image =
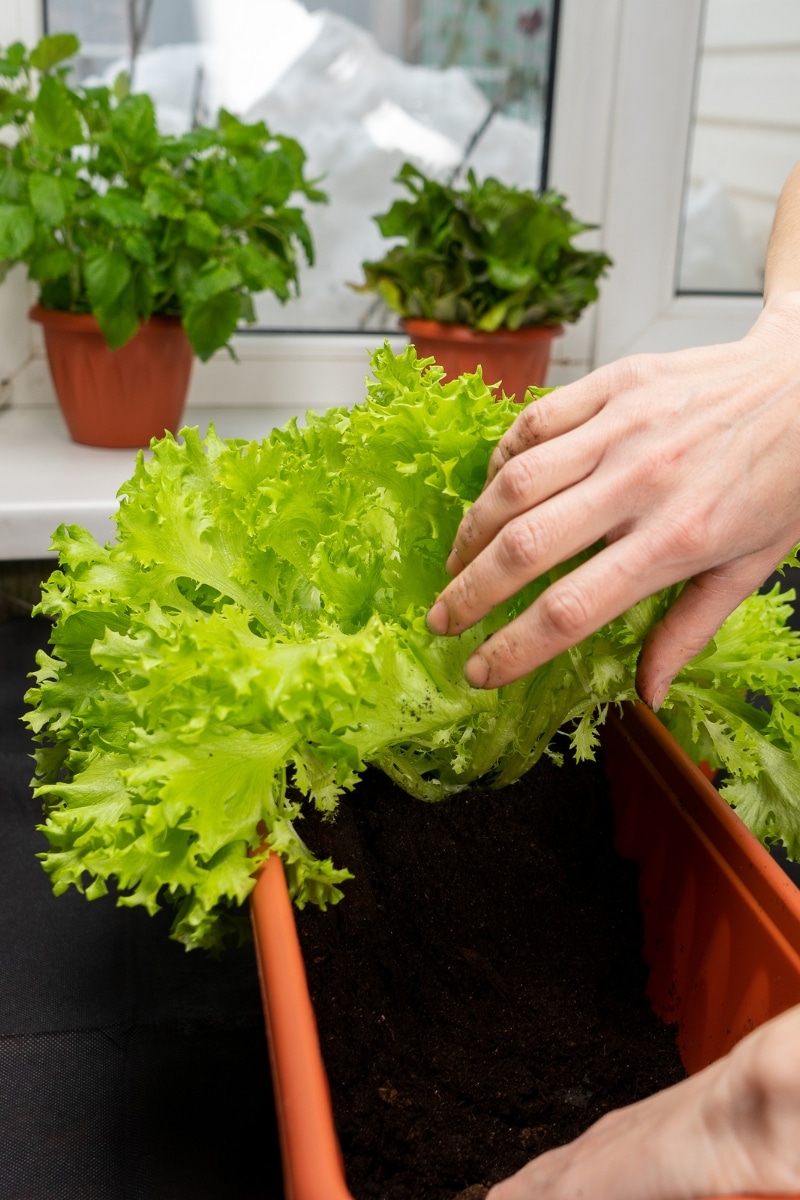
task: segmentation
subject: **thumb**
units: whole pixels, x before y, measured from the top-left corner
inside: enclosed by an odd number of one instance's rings
[[[703,572],[689,580],[663,618],[648,634],[640,652],[636,674],[636,690],[642,700],[655,711],[660,707],[677,672],[706,647],[724,621],[737,606],[763,583],[782,558],[771,553],[752,556],[724,566]]]

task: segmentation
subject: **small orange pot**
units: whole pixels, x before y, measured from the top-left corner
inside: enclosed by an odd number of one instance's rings
[[[72,439],[86,445],[111,448],[147,448],[152,438],[163,436],[166,431],[177,433],[185,405],[194,354],[178,316],[156,316],[143,323],[134,337],[118,350],[110,350],[94,316],[49,310],[37,305],[30,310],[29,317],[43,326],[46,350],[54,387]]]
[[[450,380],[481,365],[484,381],[490,385],[500,384],[506,395],[515,397],[518,402],[523,402],[526,388],[530,385],[544,387],[549,365],[553,339],[563,332],[560,326],[525,327],[517,330],[500,329],[488,334],[462,325],[442,323],[430,320],[409,318],[402,322],[420,357],[434,357]]]
[[[678,1045],[686,1070],[695,1072],[722,1055],[755,1026],[800,1002],[800,893],[652,713],[639,704],[628,707],[623,719],[610,712],[603,734],[603,747],[616,823],[618,850],[640,864],[640,896],[645,934],[644,957],[651,967],[647,992],[657,1014],[676,1025]],[[282,1147],[286,1200],[350,1200],[334,1125],[329,1092],[292,909],[280,860],[273,855],[263,868],[251,900]]]

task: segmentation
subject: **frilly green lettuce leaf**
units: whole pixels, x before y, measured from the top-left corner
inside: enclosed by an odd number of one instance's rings
[[[434,801],[481,781],[499,787],[519,779],[543,754],[592,758],[607,707],[635,697],[633,675],[641,641],[676,593],[675,588],[642,602],[586,642],[498,692],[470,689],[463,677],[463,665],[474,647],[548,585],[539,579],[457,640],[433,637],[424,615],[446,580],[444,563],[459,522],[483,486],[490,452],[520,410],[512,401],[495,399],[478,373],[444,384],[442,370],[409,348],[396,357],[387,346],[376,351],[365,403],[292,422],[260,442],[228,441],[190,429],[155,442],[122,489],[115,543],[101,547],[80,527],[60,527],[53,540],[61,563],[44,586],[38,611],[54,618],[50,653],[40,652],[27,721],[38,742],[36,792],[46,805],[44,866],[57,893],[73,885],[93,899],[114,887],[120,904],[177,908],[173,934],[188,947],[214,947],[236,932],[235,912],[253,888],[253,873],[270,849],[282,856],[295,903],[335,904],[349,871],[314,856],[302,841],[302,820],[308,804],[333,815],[340,797],[373,764],[421,800]],[[762,838],[784,838],[792,853],[800,849],[797,809],[800,645],[786,624],[788,598],[776,592],[749,600],[726,623],[711,647],[678,677],[662,711],[689,751],[727,769],[726,794]],[[755,691],[772,697],[771,714],[744,702]]]

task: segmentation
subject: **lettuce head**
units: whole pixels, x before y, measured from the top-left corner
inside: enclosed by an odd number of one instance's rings
[[[635,698],[633,676],[641,640],[677,593],[672,588],[639,604],[574,649],[498,692],[474,690],[463,681],[463,665],[475,646],[534,599],[550,580],[538,579],[458,639],[434,637],[426,630],[425,612],[446,582],[444,564],[459,522],[483,486],[491,451],[520,410],[512,400],[494,397],[479,372],[445,383],[441,369],[409,348],[396,357],[387,346],[375,351],[364,403],[291,422],[262,441],[225,440],[190,428],[155,442],[121,490],[115,542],[101,547],[83,528],[62,525],[53,537],[60,564],[45,584],[38,611],[53,619],[50,651],[40,652],[26,719],[37,740],[35,793],[45,803],[43,864],[57,894],[73,886],[93,899],[113,888],[118,904],[176,908],[172,935],[188,947],[217,947],[243,927],[239,910],[254,885],[254,873],[270,850],[281,856],[296,904],[337,902],[348,867],[317,858],[302,840],[302,817],[308,805],[333,815],[339,798],[372,764],[421,801],[438,801],[476,783],[501,787],[527,772],[542,754],[592,758],[607,707]],[[783,839],[791,856],[800,855],[800,776],[799,637],[787,625],[792,593],[753,596],[732,615],[710,647],[679,675],[660,711],[685,747],[726,770],[725,794],[762,840]],[[767,706],[747,702],[753,693],[770,696]]]

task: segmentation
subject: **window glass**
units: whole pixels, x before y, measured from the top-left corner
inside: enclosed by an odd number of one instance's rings
[[[792,166],[800,159],[800,5],[794,0],[707,0],[698,69],[694,123],[684,199],[682,241],[677,282],[681,291],[711,293],[758,293],[762,290],[765,253],[779,191]]]
[[[81,38],[80,76],[110,82],[132,63],[133,87],[153,95],[163,130],[181,132],[196,122],[209,122],[221,104],[246,120],[263,119],[273,131],[296,137],[308,153],[308,175],[320,178],[330,203],[310,207],[307,215],[316,246],[316,265],[302,270],[299,299],[283,305],[267,294],[256,303],[260,328],[305,330],[392,329],[397,323],[379,304],[346,286],[362,279],[361,262],[382,256],[388,248],[372,219],[403,193],[392,181],[404,160],[447,180],[470,165],[481,178],[491,174],[511,184],[538,189],[542,184],[547,115],[548,73],[558,0],[533,5],[527,0],[328,0],[303,4],[296,0],[44,0],[47,31],[73,31]]]

